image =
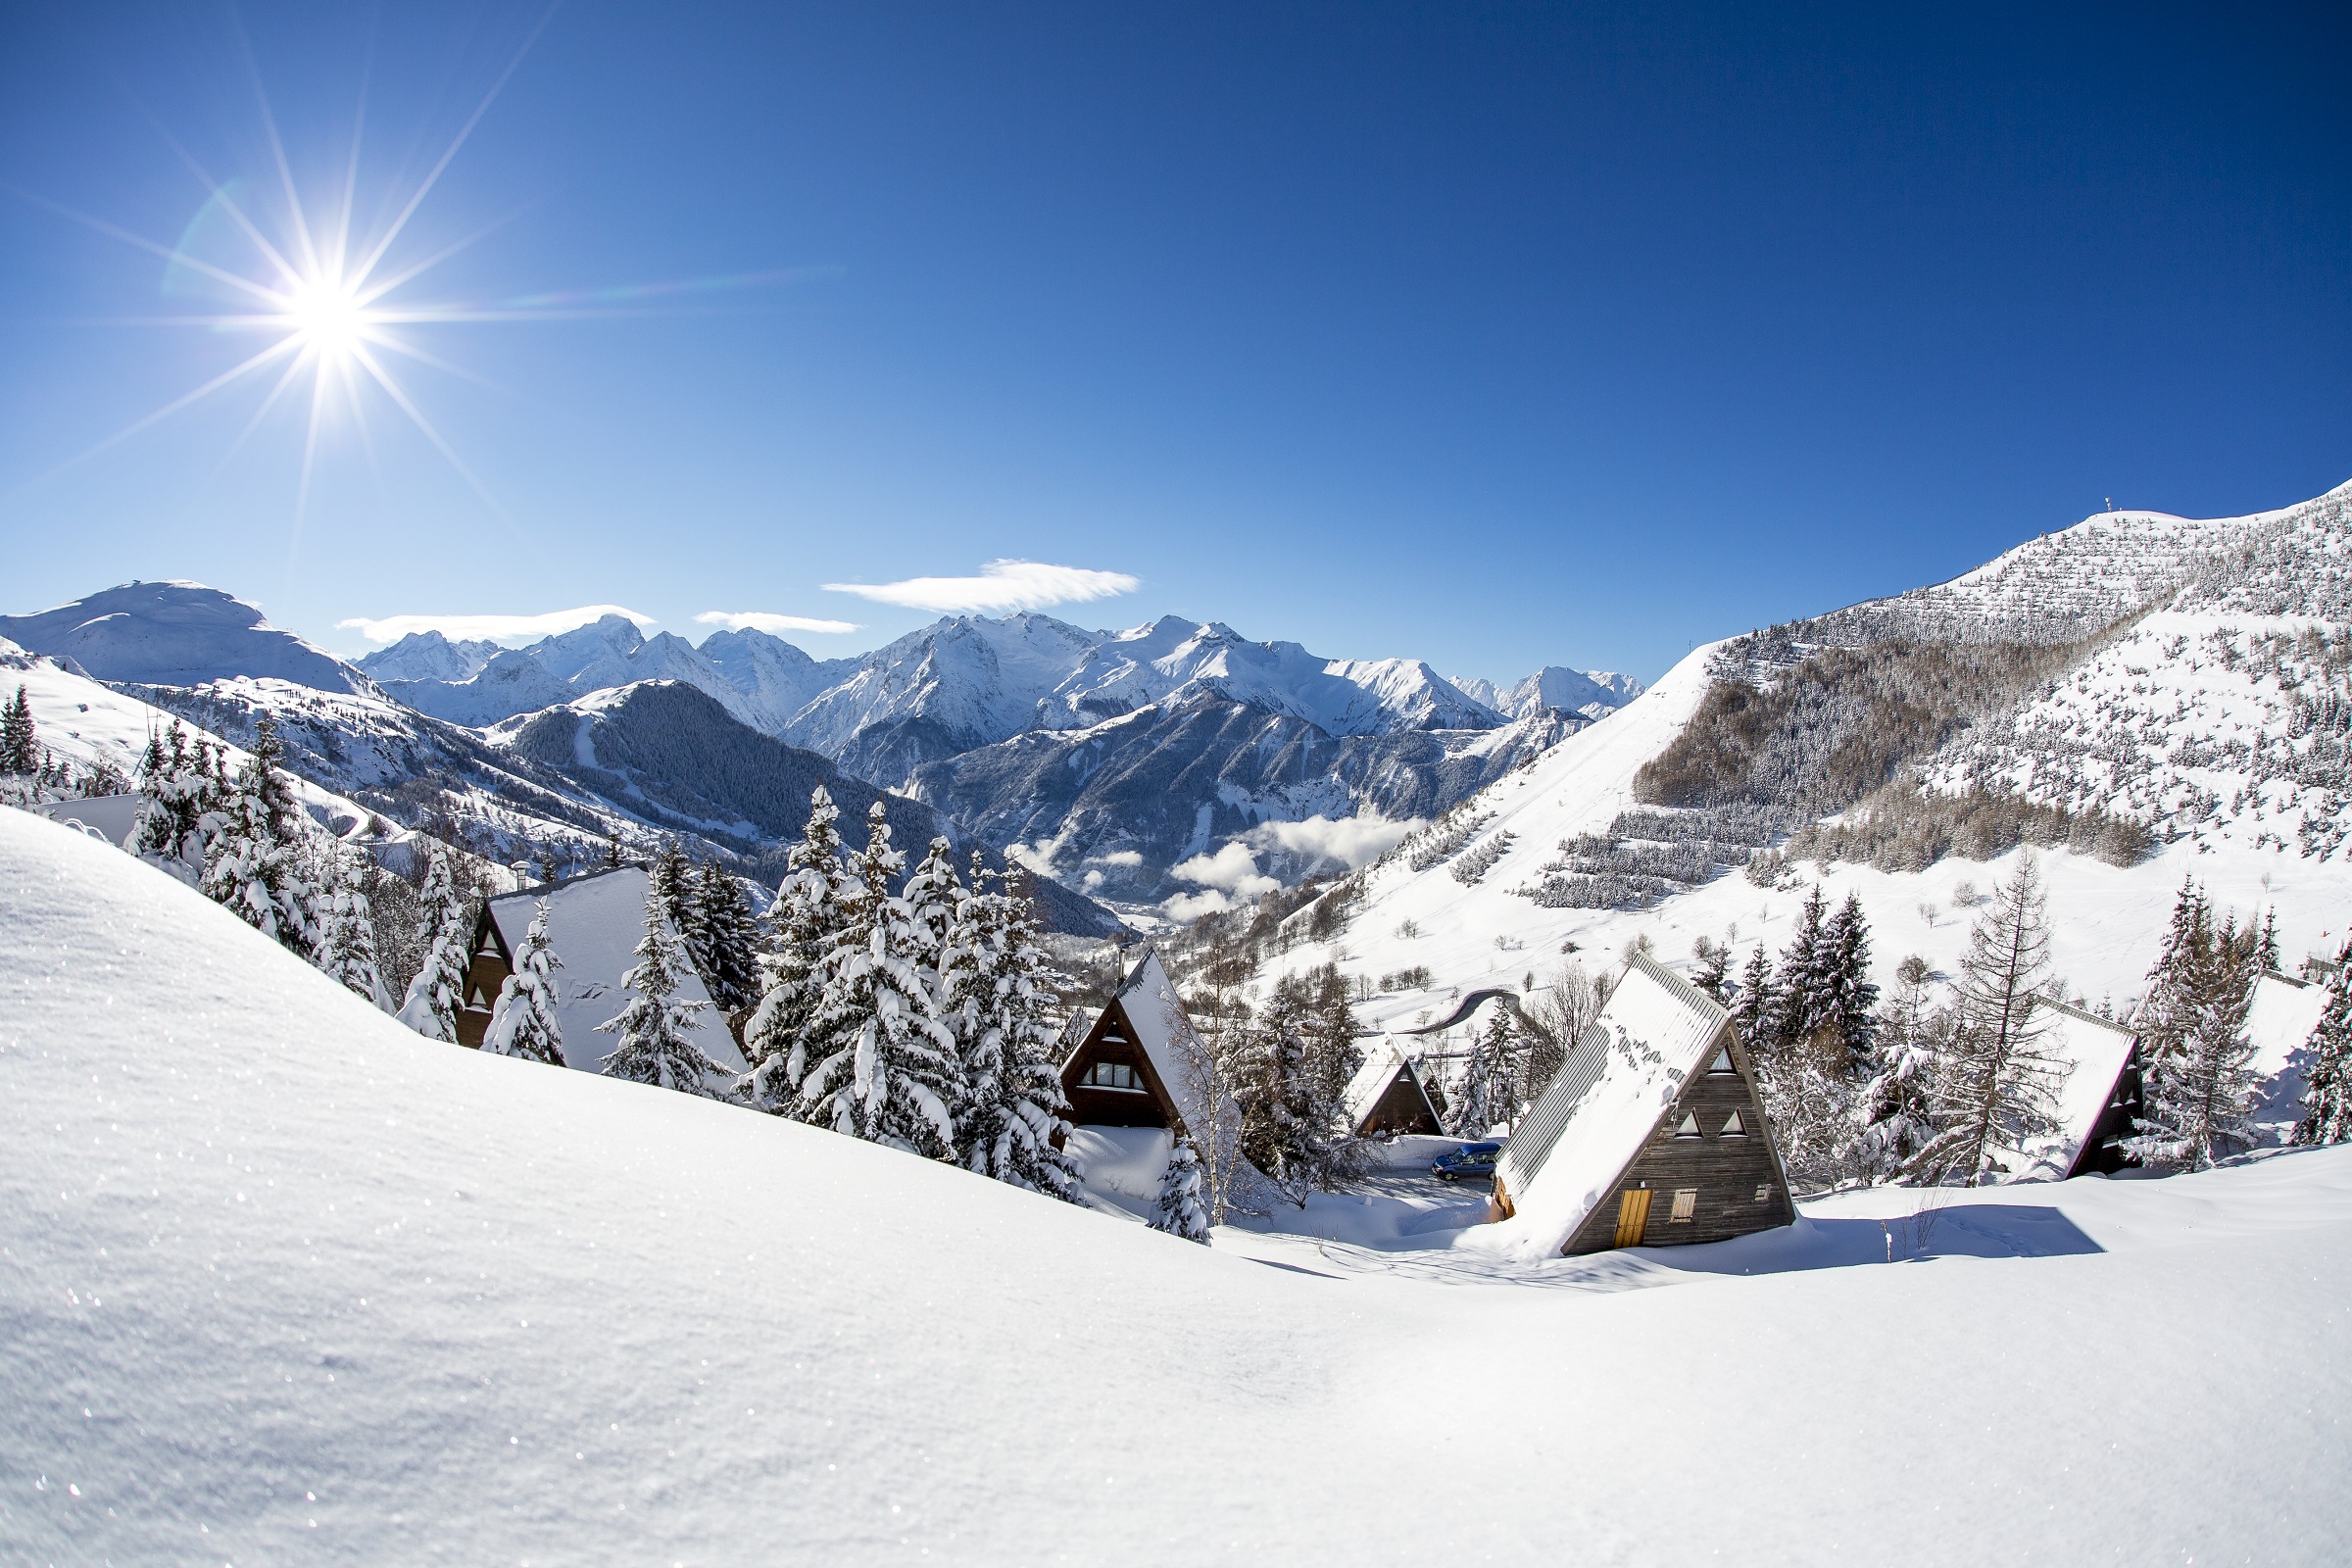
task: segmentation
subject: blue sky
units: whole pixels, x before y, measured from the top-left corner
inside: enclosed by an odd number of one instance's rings
[[[2341,9],[1726,8],[1718,12],[1510,5],[628,6],[539,8],[13,5],[0,20],[0,610],[24,611],[132,577],[194,576],[342,652],[369,646],[341,620],[624,605],[689,636],[711,610],[854,622],[858,632],[792,634],[820,657],[876,645],[930,614],[821,586],[966,575],[1005,559],[1123,574],[1135,589],[1051,612],[1095,626],[1181,612],[1341,657],[1424,656],[1448,672],[1508,677],[1547,662],[1657,674],[1692,642],[1942,577],[2116,502],[2206,516],[2290,504],[2352,477],[2352,104],[2340,88],[2352,23]],[[455,463],[376,387],[326,406],[303,493],[310,380],[263,412],[275,365],[77,462],[72,461],[275,340],[271,332],[132,321],[231,310],[215,281],[83,220],[229,267],[239,240],[174,143],[273,234],[285,217],[254,82],[264,89],[308,212],[331,213],[364,104],[354,235],[379,233],[511,64],[506,84],[384,257],[394,270],[497,225],[385,300],[530,317],[385,326],[449,367],[378,354]]]

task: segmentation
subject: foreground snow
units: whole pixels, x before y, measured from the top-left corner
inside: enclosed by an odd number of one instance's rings
[[[2032,1231],[2065,1243],[1886,1265],[1870,1194],[1792,1231],[1710,1249],[1457,1271],[1451,1278],[1560,1285],[1572,1267],[1698,1282],[1661,1290],[1434,1289],[1357,1250],[1226,1233],[1207,1250],[928,1163],[733,1108],[417,1041],[168,879],[68,829],[4,810],[0,819],[0,1543],[12,1562],[722,1563],[936,1559],[982,1562],[1486,1560],[1858,1562],[2341,1561],[2350,1549],[2343,1303],[2352,1293],[2352,1152],[2302,1153],[2175,1182],[2080,1183],[1947,1204],[1935,1232]],[[1776,1247],[1812,1262],[1767,1274]]]

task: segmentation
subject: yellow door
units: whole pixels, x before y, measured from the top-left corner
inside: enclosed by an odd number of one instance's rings
[[[1622,1194],[1616,1231],[1613,1245],[1619,1249],[1640,1246],[1644,1231],[1652,1194],[1646,1189],[1627,1190]]]

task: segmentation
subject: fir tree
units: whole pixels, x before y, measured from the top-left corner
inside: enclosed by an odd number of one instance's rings
[[[2059,1131],[2055,1099],[2064,1071],[2039,1045],[2044,1026],[2034,1016],[2034,995],[2049,974],[2046,902],[2036,861],[2025,853],[2012,875],[2001,883],[1975,923],[1962,966],[1954,1030],[1938,1055],[1931,1093],[1937,1131],[1906,1165],[1906,1173],[1934,1181],[1958,1180],[1972,1186],[2001,1168],[1999,1154],[2050,1138]]]
[[[1243,1033],[1234,1097],[1241,1110],[1240,1152],[1293,1201],[1302,1206],[1310,1190],[1334,1190],[1355,1175],[1356,1141],[1345,1123],[1342,1094],[1361,1056],[1354,1049],[1344,982],[1334,968],[1315,977],[1288,976],[1279,981],[1259,1015]]]
[[[205,862],[200,891],[306,960],[317,956],[318,889],[316,885],[302,816],[289,779],[277,765],[283,755],[271,717],[265,712],[258,721],[255,747],[222,798],[205,819]]]
[[[730,1015],[760,1000],[759,926],[738,880],[715,858],[704,862],[694,882],[690,900],[694,915],[689,932],[682,932],[691,959],[716,1005]]]
[[[365,855],[359,848],[329,840],[322,855],[324,892],[320,904],[321,914],[318,947],[318,965],[323,972],[383,1011],[391,1011],[391,1001],[381,978],[376,950],[373,913],[367,894]]]
[[[602,1067],[604,1075],[712,1099],[724,1098],[710,1081],[725,1071],[703,1052],[692,1033],[694,1017],[710,1004],[680,1000],[676,994],[687,965],[683,945],[671,930],[668,911],[658,889],[649,889],[643,936],[632,954],[637,961],[621,981],[629,997],[620,1013],[596,1028],[620,1038]]]
[[[847,910],[843,895],[847,875],[837,824],[838,810],[821,785],[812,792],[810,811],[802,838],[788,850],[786,872],[768,915],[770,946],[761,960],[762,987],[759,1004],[745,1028],[745,1053],[752,1069],[743,1087],[752,1103],[776,1113],[794,1112],[809,1059],[809,1033],[823,990],[822,963],[845,930]]]
[[[2291,1136],[2291,1143],[2310,1147],[2352,1141],[2352,942],[2339,953],[2336,970],[2328,981],[2324,1010],[2306,1045],[2304,1111]]]
[[[664,840],[649,870],[651,896],[660,906],[673,932],[677,934],[691,957],[699,942],[698,913],[693,896],[695,889],[694,871],[676,839]]]
[[[2202,1170],[2227,1154],[2251,1147],[2258,1137],[2249,1120],[2257,1087],[2246,1024],[2258,976],[2258,943],[2251,921],[2241,935],[2229,920],[2216,932],[2201,892],[2186,891],[2151,988],[2158,1046],[2150,1051],[2148,1034],[2142,1034],[2142,1113],[2124,1148],[2145,1166],[2162,1169]]]
[[[397,1016],[400,1021],[427,1038],[456,1044],[456,1020],[469,964],[472,924],[466,917],[466,904],[456,892],[448,855],[436,847],[430,854],[425,878],[419,893],[419,922],[424,939],[425,959],[407,990]]]
[[[904,866],[904,855],[892,848],[884,805],[877,799],[868,815],[868,841],[842,889],[846,919],[840,941],[821,959],[821,995],[808,1031],[812,1061],[800,1093],[801,1117],[846,1134],[943,1158],[955,1157],[953,1106],[963,1098],[955,1036],[936,1014],[934,977],[921,969],[922,938],[905,899],[889,894],[890,881]]]
[[[1513,1118],[1518,1108],[1512,1089],[1517,1079],[1518,1038],[1508,1011],[1498,1004],[1491,1008],[1489,1024],[1467,1056],[1452,1110],[1452,1135],[1458,1138],[1477,1140],[1488,1138],[1491,1129]]]
[[[1690,982],[1715,1001],[1728,1006],[1731,1003],[1734,984],[1730,976],[1731,947],[1701,935],[1693,944],[1694,966]]]
[[[1858,1072],[1869,1061],[1877,1030],[1875,1013],[1880,992],[1870,978],[1870,939],[1868,925],[1858,896],[1851,893],[1825,929],[1825,1021]]]
[[[1862,1086],[1854,1098],[1853,1136],[1846,1161],[1855,1175],[1874,1182],[1891,1178],[1915,1157],[1934,1134],[1933,1073],[1941,1042],[1942,1018],[1931,1007],[1928,964],[1916,955],[1906,956],[1896,968],[1896,986],[1877,1019],[1863,1060]]]
[[[1768,1049],[1768,1030],[1774,1004],[1775,976],[1763,947],[1758,944],[1744,968],[1730,1009],[1735,1027],[1753,1059],[1760,1060]]]
[[[558,1009],[559,1000],[554,971],[562,966],[549,936],[547,903],[542,899],[535,903],[534,915],[515,959],[514,970],[503,984],[481,1048],[485,1053],[524,1058],[558,1066],[565,1066]]]
[[[956,903],[941,976],[943,1011],[958,1042],[963,1095],[954,1109],[956,1141],[968,1170],[1069,1201],[1079,1201],[1077,1167],[1056,1144],[1068,1137],[1067,1105],[1054,1058],[1057,1036],[1047,1014],[1054,1002],[1046,960],[1015,873],[1007,873],[1000,891],[988,890],[977,851],[971,864],[972,891]]]
[[[1827,896],[1817,882],[1800,907],[1797,931],[1781,958],[1777,985],[1764,1004],[1762,1058],[1769,1072],[1773,1062],[1794,1045],[1812,1040],[1832,1019],[1836,987],[1834,972],[1835,956],[1825,919]]]
[[[33,775],[41,770],[42,757],[25,684],[20,683],[11,702],[0,715],[0,775]]]
[[[1152,1229],[1203,1245],[1209,1244],[1209,1219],[1202,1194],[1199,1160],[1189,1138],[1176,1138],[1159,1185],[1156,1200],[1147,1222]]]
[[[132,843],[133,853],[162,861],[200,866],[204,858],[202,830],[206,814],[217,808],[221,792],[218,762],[209,741],[199,736],[192,750],[178,720],[173,719],[162,733],[150,735],[136,784],[146,799],[141,808]]]

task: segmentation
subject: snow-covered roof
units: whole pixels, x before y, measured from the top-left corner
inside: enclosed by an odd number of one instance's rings
[[[2289,1070],[2294,1065],[2291,1059],[2308,1042],[2327,1004],[2328,987],[2268,972],[2259,978],[2247,1019],[2247,1035],[2254,1049],[2252,1069],[2265,1079]]]
[[[1710,997],[1643,956],[1633,956],[1604,1007],[1506,1144],[1497,1165],[1497,1182],[1512,1203],[1513,1217],[1504,1223],[1522,1256],[1554,1256],[1592,1211],[1644,1143],[1723,1032],[1729,1016]]]
[[[1418,1083],[1418,1069],[1413,1066],[1413,1057],[1392,1040],[1385,1040],[1366,1054],[1364,1063],[1343,1092],[1342,1104],[1349,1128],[1359,1128],[1400,1073],[1412,1072]],[[1422,1091],[1425,1101],[1427,1092],[1425,1087]]]
[[[597,1071],[619,1043],[617,1034],[596,1033],[596,1027],[616,1015],[627,1002],[621,979],[634,962],[633,951],[643,936],[650,876],[633,865],[600,872],[492,900],[488,909],[510,951],[518,954],[539,899],[548,902],[550,938],[558,960],[559,1018],[566,1063],[582,1070]],[[725,1068],[739,1072],[744,1064],[721,1014],[711,1006],[695,1015],[691,1033],[706,1054]],[[682,974],[678,994],[685,1001],[709,1003],[709,993],[689,965]]]
[[[2128,1027],[2044,997],[2035,997],[2034,1007],[2044,1031],[2036,1043],[2040,1050],[2069,1069],[2056,1095],[2062,1131],[2058,1146],[2051,1151],[2048,1163],[2061,1174],[2071,1169],[2112,1100],[2114,1087],[2128,1061],[2135,1036]]]
[[[108,796],[79,798],[37,804],[30,808],[34,813],[102,837],[117,847],[127,847],[135,833],[139,814],[145,804],[146,796],[134,792]]]
[[[1210,1124],[1196,1064],[1206,1056],[1206,1049],[1194,1029],[1174,985],[1154,950],[1148,947],[1120,986],[1116,998],[1135,1034],[1135,1043],[1143,1050],[1188,1129],[1197,1134]],[[1218,1108],[1219,1117],[1239,1115],[1229,1098]]]

